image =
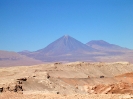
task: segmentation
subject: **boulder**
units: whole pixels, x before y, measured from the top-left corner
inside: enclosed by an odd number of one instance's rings
[[[0,93],[4,92],[3,91],[3,87],[0,87]]]

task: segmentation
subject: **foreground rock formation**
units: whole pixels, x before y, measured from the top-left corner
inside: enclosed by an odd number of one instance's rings
[[[56,99],[54,98],[63,99],[75,99],[81,98],[79,99],[98,99],[100,98],[97,97],[101,97],[100,99],[129,99],[132,98],[133,90],[133,64],[131,64],[127,62],[105,63],[98,63],[78,62],[74,62],[72,63],[68,63],[64,64],[60,63],[55,63],[43,64],[31,66],[23,66],[0,68],[0,99],[6,98],[7,99],[9,98],[8,95],[12,94],[11,95],[10,99],[14,99],[13,97],[19,97],[15,99],[19,99],[20,97],[24,97],[21,99],[29,99],[28,97],[43,99]]]

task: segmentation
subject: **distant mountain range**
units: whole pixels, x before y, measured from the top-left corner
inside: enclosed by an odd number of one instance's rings
[[[19,52],[20,54],[25,55],[29,57],[33,57],[32,58],[46,62],[61,61],[73,61],[82,60],[83,57],[83,61],[85,56],[88,52],[88,54],[93,52],[96,51],[98,51],[91,47],[90,47],[85,44],[84,44],[77,40],[69,36],[66,36],[66,35],[62,37],[53,42],[46,47],[42,49],[38,50],[34,52]]]
[[[102,40],[93,40],[89,42],[85,45],[89,45],[88,46],[98,50],[107,51],[127,51],[128,50],[129,52],[129,49],[121,47],[120,46],[108,43]]]
[[[77,40],[67,35],[64,36],[56,40],[44,48],[36,51],[32,52],[26,50],[21,52],[16,53],[14,52],[0,51],[0,65],[1,67],[1,61],[3,65],[5,60],[5,62],[9,61],[9,65],[11,61],[12,65],[16,64],[15,65],[31,64],[47,62],[58,62],[56,61],[63,62],[82,61],[101,62],[107,62],[124,61],[128,61],[133,63],[132,56],[133,58],[133,50],[121,47],[117,45],[111,44],[108,43],[102,40],[94,40],[84,44]],[[14,56],[15,54],[15,58]],[[13,58],[10,58],[11,57]]]
[[[14,52],[4,51],[0,50],[0,67],[13,66],[17,66],[21,65],[19,66],[32,65],[44,63],[42,61],[33,59],[33,58],[28,57],[24,55],[22,55],[18,53]]]
[[[53,42],[46,47],[42,49],[38,50],[34,52],[19,52],[20,54],[25,55],[29,57],[31,57],[35,59],[40,60],[44,62],[53,62],[60,61],[64,62],[77,61],[103,61],[101,62],[108,61],[110,62],[115,61],[128,61],[132,62],[130,55],[131,56],[133,56],[133,50],[132,50],[118,46],[119,45],[110,44],[102,40],[92,41],[91,41],[86,44],[84,44],[77,40],[67,35],[66,35],[62,37]],[[128,56],[129,55],[129,58]]]

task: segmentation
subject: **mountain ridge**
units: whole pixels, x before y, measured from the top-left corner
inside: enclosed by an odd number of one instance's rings
[[[66,35],[64,36],[63,36],[51,43],[49,45],[42,49],[32,52],[26,53],[21,53],[20,51],[20,54],[25,55],[32,58],[46,62],[66,61],[70,62],[75,61],[97,61],[95,62],[102,61],[132,61],[131,57],[133,56],[133,51],[129,49],[121,47],[117,45],[111,44],[105,41],[101,40],[95,40],[91,41],[86,44],[84,44],[77,40],[72,37]]]
[[[36,51],[29,51],[25,50],[21,52],[15,53],[17,52],[1,51],[0,52],[0,66],[14,66],[31,65],[40,64],[46,62],[70,62],[79,61],[98,62],[112,62],[123,61],[127,61],[133,63],[132,56],[133,58],[133,50],[132,50],[115,45],[102,40],[93,40],[87,43],[88,44],[83,44],[83,43],[70,36],[66,35],[65,35],[54,41],[44,48],[41,49]]]
[[[103,40],[93,40],[85,44],[93,48],[97,49],[97,47],[101,47],[103,51],[103,49],[107,49],[107,50],[124,50],[125,51],[125,50],[131,50],[127,48],[125,48],[114,44],[111,44]],[[102,48],[103,47],[103,48]]]
[[[0,50],[0,67],[13,66],[20,66],[31,65],[40,64],[45,63],[39,60],[36,60],[30,57],[28,57],[24,55],[22,55],[18,53],[11,51],[6,51]]]
[[[82,58],[80,58],[81,55],[84,60],[83,55],[84,57],[86,53],[90,53],[96,51],[98,51],[90,47],[85,44],[84,44],[77,40],[67,35],[68,36],[64,35],[66,36],[63,36],[51,43],[49,45],[42,49],[32,52],[29,53],[19,52],[20,54],[25,55],[29,57],[31,57],[35,59],[47,62],[48,60],[48,62],[55,61],[69,61],[67,60],[71,61],[69,60],[73,61],[76,61]]]

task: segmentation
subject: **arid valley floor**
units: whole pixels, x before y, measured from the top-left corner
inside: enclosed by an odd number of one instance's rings
[[[132,99],[133,97],[133,64],[126,62],[102,63],[100,62],[93,63],[95,62],[72,62],[70,63],[50,63],[37,65],[29,66],[25,66],[5,67],[1,67],[0,70],[0,99]]]

